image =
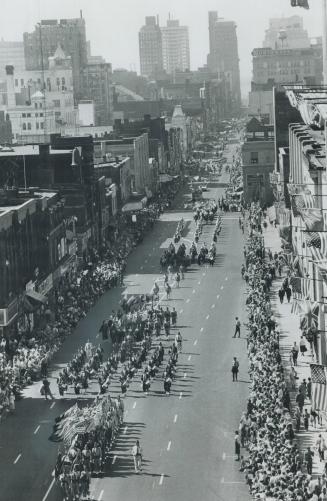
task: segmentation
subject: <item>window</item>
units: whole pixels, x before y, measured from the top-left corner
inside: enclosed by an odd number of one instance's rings
[[[35,113],[35,117],[37,118],[38,117],[38,113]]]
[[[253,164],[258,164],[258,152],[251,152],[251,158],[250,163]]]
[[[40,113],[39,116],[42,117],[45,115],[42,113]]]
[[[23,130],[26,130],[26,123],[25,122],[21,125],[23,125]]]
[[[35,107],[37,110],[38,106],[38,103],[36,101],[35,103]]]
[[[60,86],[60,78],[57,78],[56,80],[56,84],[59,89]]]
[[[15,87],[18,87],[19,84],[18,79],[15,79]]]
[[[20,80],[21,86],[24,86],[24,79],[22,79]]]
[[[44,122],[41,122],[40,124],[40,128],[43,129],[44,129]]]
[[[39,108],[42,108],[43,107],[41,101],[39,104]]]
[[[53,100],[54,107],[59,108],[60,106],[60,100]]]
[[[26,116],[30,118],[31,117],[31,113],[27,113],[27,115]]]
[[[31,130],[31,124],[29,121],[27,124],[27,129],[30,130]]]
[[[22,116],[24,119],[26,117],[26,113],[23,113]]]

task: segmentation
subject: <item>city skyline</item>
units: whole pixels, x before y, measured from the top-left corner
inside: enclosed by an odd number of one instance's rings
[[[101,55],[116,68],[122,67],[139,72],[138,31],[144,23],[145,16],[159,15],[160,25],[164,26],[170,13],[172,18],[180,20],[181,24],[189,27],[191,65],[191,69],[196,69],[205,64],[209,48],[208,23],[208,10],[218,10],[218,16],[236,21],[239,49],[241,76],[241,87],[243,98],[246,98],[250,88],[251,74],[251,53],[253,48],[262,46],[265,31],[268,27],[269,18],[274,17],[289,16],[297,14],[302,16],[310,37],[316,37],[322,34],[320,2],[311,2],[310,11],[291,8],[289,0],[277,0],[273,4],[267,0],[249,0],[246,4],[238,0],[204,1],[200,10],[194,0],[187,1],[183,0],[177,4],[169,0],[162,6],[159,1],[139,0],[137,10],[133,8],[133,1],[125,0],[116,5],[106,5],[100,0],[92,1],[92,7],[84,0],[66,3],[60,0],[54,5],[47,0],[41,4],[40,0],[29,0],[24,3],[20,0],[4,0],[4,10],[7,15],[0,22],[0,37],[7,41],[22,40],[24,31],[31,31],[40,19],[79,17],[81,9],[86,23],[87,39],[91,41],[92,54]],[[128,27],[128,32],[121,27],[125,22]]]

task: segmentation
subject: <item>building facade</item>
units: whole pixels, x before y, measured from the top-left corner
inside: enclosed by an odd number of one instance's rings
[[[284,48],[291,49],[308,48],[311,46],[307,30],[304,29],[303,24],[303,18],[300,16],[295,15],[295,16],[279,18],[273,18],[269,20],[269,27],[265,32],[265,38],[263,42],[263,47],[269,47],[273,49]]]
[[[5,77],[5,67],[8,65],[13,65],[18,71],[25,70],[25,65],[24,46],[23,42],[15,41],[14,42],[8,41],[0,40],[0,77]]]
[[[110,63],[94,63],[86,65],[82,72],[82,96],[83,100],[93,100],[94,104],[94,113],[95,123],[92,125],[99,126],[110,125],[113,121],[113,101],[112,72],[112,68]]]
[[[163,70],[162,38],[161,32],[157,18],[154,16],[145,17],[145,25],[139,30],[139,43],[140,69],[141,75],[149,77],[155,76]]]
[[[243,194],[244,200],[247,204],[253,202],[259,202],[261,206],[268,206],[272,204],[273,200],[273,194],[270,182],[270,175],[274,170],[274,162],[275,158],[274,151],[274,131],[273,126],[261,124],[256,118],[252,118],[246,127],[246,137],[241,149],[244,193]]]
[[[81,72],[87,63],[87,47],[85,21],[81,14],[80,18],[70,19],[50,20],[43,20],[35,26],[34,32],[28,33],[24,33],[23,37],[24,43],[24,51],[27,70],[42,70],[48,68],[49,58],[54,54],[59,43],[64,52],[71,57],[73,74],[73,83],[75,100],[80,99],[82,86],[81,77]]]
[[[178,20],[167,19],[167,26],[161,27],[162,41],[163,68],[168,73],[172,73],[176,70],[185,70],[190,69],[190,60],[189,37],[188,26],[180,26],[180,25]]]
[[[207,59],[208,68],[213,72],[218,72],[218,76],[222,76],[229,81],[234,108],[239,108],[241,103],[240,75],[237,34],[236,31],[236,23],[233,21],[229,21],[218,17],[218,13],[212,10],[209,14],[209,53]]]

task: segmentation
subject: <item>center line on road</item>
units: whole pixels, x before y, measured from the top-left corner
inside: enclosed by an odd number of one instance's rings
[[[133,405],[133,409],[135,409],[136,405],[136,400]]]
[[[174,419],[174,423],[176,423],[178,418],[178,414],[175,414]]]
[[[226,458],[226,453],[224,452],[222,456],[222,459],[225,460]]]
[[[40,425],[38,425],[34,431],[34,434],[35,436],[38,432],[40,428]]]
[[[146,258],[145,263],[148,263],[148,260]]]
[[[140,269],[143,270],[143,266],[141,266]]]
[[[197,344],[198,340],[196,339],[193,344],[195,347]]]
[[[206,275],[205,271],[203,274],[202,272],[202,276],[205,276]]]
[[[219,293],[216,297],[217,297],[218,300],[220,297]]]
[[[42,501],[46,501],[47,498],[54,484],[56,479],[54,477],[45,495],[42,500]]]
[[[206,317],[206,320],[208,320],[210,316],[209,313]]]
[[[161,474],[159,482],[159,485],[162,485],[164,477],[164,474]]]
[[[103,499],[104,491],[105,490],[101,490],[98,500],[99,501],[101,501]]]
[[[183,393],[184,392],[180,392],[179,399],[182,399]]]
[[[182,314],[183,313],[183,309],[181,309],[179,313]]]
[[[113,458],[112,463],[113,464],[115,464],[117,458],[116,454]]]
[[[190,301],[189,297],[186,301],[186,303],[189,303]]]
[[[202,283],[199,281],[198,284],[199,285]]]
[[[124,429],[123,434],[126,434],[128,428],[127,425]]]
[[[188,360],[189,362],[191,359],[191,355],[189,355]]]
[[[212,304],[211,308],[215,308],[215,304]]]
[[[16,458],[13,463],[13,464],[17,464],[17,463],[21,457],[22,456],[21,452]]]
[[[183,375],[184,379],[186,379],[187,375],[187,373],[184,373],[184,377]]]
[[[192,291],[193,295],[195,293],[195,289],[193,289]]]
[[[202,327],[201,326],[200,332],[203,332],[204,328]]]
[[[221,286],[221,290],[225,289],[224,288],[224,286]]]
[[[226,277],[225,280],[226,282],[228,279],[228,277]]]
[[[53,402],[50,407],[51,410],[54,406],[55,406],[56,402]]]
[[[169,451],[171,447],[171,441],[169,441],[167,447],[167,451]]]

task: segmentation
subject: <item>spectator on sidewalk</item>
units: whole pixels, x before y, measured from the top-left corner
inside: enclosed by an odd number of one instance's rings
[[[303,394],[302,394],[300,390],[299,391],[296,397],[296,402],[301,413],[302,415],[304,404],[305,399]]]
[[[291,351],[293,363],[294,366],[297,366],[297,362],[299,351],[299,346],[298,346],[295,341]]]
[[[288,285],[285,291],[286,293],[286,295],[288,303],[290,303],[290,300],[292,295],[292,291],[289,285]]]
[[[316,447],[319,455],[320,461],[323,461],[324,459],[324,453],[327,447],[326,444],[325,440],[320,433],[319,435],[316,442]]]
[[[312,475],[313,458],[314,454],[310,447],[308,447],[307,450],[304,455],[304,458],[307,470],[308,475]]]
[[[309,426],[309,422],[310,416],[306,408],[304,414],[303,418],[304,426],[305,431],[308,431]]]
[[[303,336],[301,336],[300,343],[299,342],[300,347],[300,351],[302,356],[304,356],[304,355],[307,350],[306,344],[305,340]]]
[[[307,391],[306,387],[307,385],[306,381],[304,378],[303,380],[299,387],[299,391],[303,394],[304,399],[305,399]]]
[[[281,305],[282,304],[283,304],[285,294],[285,290],[282,288],[280,288],[278,292],[279,297]]]
[[[296,388],[296,384],[297,374],[294,368],[294,366],[292,366],[290,370],[289,379],[290,377],[290,385],[292,390],[295,390]]]
[[[307,395],[309,400],[311,400],[312,392],[312,382],[310,377],[308,378],[307,389],[306,387],[307,391]]]

